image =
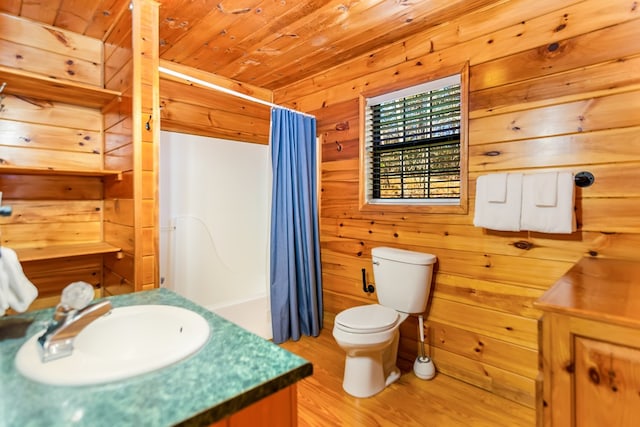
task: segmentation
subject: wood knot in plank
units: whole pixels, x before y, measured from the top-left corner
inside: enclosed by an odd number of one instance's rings
[[[538,51],[541,57],[548,58],[552,58],[563,55],[566,51],[569,45],[566,41],[561,42],[553,42],[547,45],[540,47]]]
[[[563,30],[567,27],[568,18],[569,16],[568,14],[564,14],[563,17],[563,22],[557,26],[554,30],[554,32],[559,32]]]
[[[249,13],[251,10],[251,8],[246,8],[228,9],[230,10],[225,9],[222,3],[218,3],[217,8],[221,13],[226,14],[230,14],[237,15]]]
[[[56,40],[62,44],[67,47],[71,47],[69,41],[63,33],[50,28],[44,28],[53,35]]]
[[[187,29],[189,25],[189,21],[180,21],[177,19],[172,17],[169,17],[165,18],[165,22],[166,22],[168,27],[172,29]]]
[[[344,122],[336,123],[335,130],[340,131],[345,131],[350,129],[349,122],[348,121]]]
[[[522,240],[512,243],[514,244],[512,245],[519,249],[525,250],[529,250],[533,248],[534,246],[534,244],[530,242]]]

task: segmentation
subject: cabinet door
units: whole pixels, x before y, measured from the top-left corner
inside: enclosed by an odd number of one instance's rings
[[[576,337],[575,342],[575,377],[574,381],[575,399],[575,425],[579,427],[598,426],[640,426],[640,349],[633,348],[584,338]]]

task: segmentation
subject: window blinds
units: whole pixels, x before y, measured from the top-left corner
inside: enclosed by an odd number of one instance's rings
[[[389,200],[407,200],[452,201],[460,198],[460,137],[461,115],[460,77],[457,75],[368,99],[366,106],[365,146],[367,157],[368,198],[380,201]]]

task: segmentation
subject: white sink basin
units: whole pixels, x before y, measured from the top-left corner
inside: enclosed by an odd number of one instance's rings
[[[208,322],[197,313],[180,307],[161,305],[139,305],[115,308],[108,314],[99,318],[90,324],[75,338],[73,355],[45,363],[42,363],[37,339],[44,331],[37,333],[20,347],[16,359],[16,367],[21,374],[35,381],[56,385],[83,385],[103,383],[127,378],[162,368],[184,359],[199,350],[209,338],[210,330]]]

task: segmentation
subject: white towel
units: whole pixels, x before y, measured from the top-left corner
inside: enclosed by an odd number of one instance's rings
[[[535,198],[535,205],[539,207],[555,207],[557,204],[558,176],[558,172],[551,172],[547,173],[543,173],[532,175]]]
[[[486,175],[486,187],[487,201],[491,203],[505,203],[506,199],[507,191],[507,173],[502,173],[498,174],[492,174]]]
[[[9,292],[8,277],[3,268],[2,269],[0,265],[0,316],[3,316],[5,312],[9,307],[9,303],[8,298]]]
[[[38,290],[28,279],[24,274],[21,266],[15,251],[5,247],[0,248],[0,315],[4,315],[6,309],[10,307],[18,312],[24,312],[35,299],[38,294]]]
[[[576,222],[574,208],[574,179],[572,173],[568,172],[559,172],[557,175],[557,198],[555,206],[538,206],[536,202],[536,196],[539,192],[538,185],[545,180],[540,180],[536,174],[529,175],[525,175],[523,179],[521,230],[527,230],[548,233],[561,233],[568,234],[576,231]]]
[[[506,178],[506,190],[505,201],[502,203],[490,202],[488,196],[488,188],[489,182],[488,175],[479,176],[476,182],[476,192],[474,222],[475,226],[496,230],[509,231],[520,231],[520,218],[522,202],[522,174],[518,173],[513,174],[509,173]]]

